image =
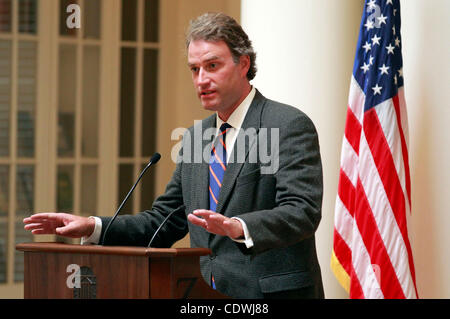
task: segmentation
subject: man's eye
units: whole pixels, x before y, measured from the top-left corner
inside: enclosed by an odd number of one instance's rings
[[[193,73],[197,73],[198,71],[198,67],[191,67],[191,72]]]

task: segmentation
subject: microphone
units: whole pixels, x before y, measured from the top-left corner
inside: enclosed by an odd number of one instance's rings
[[[103,234],[102,239],[100,242],[102,246],[103,245],[106,237],[107,232],[121,210],[124,205],[125,204],[144,174],[150,166],[151,166],[155,164],[160,160],[161,156],[159,153],[155,153],[151,158],[149,162],[140,174],[137,180],[132,187],[120,205],[110,221],[109,222]]]
[[[169,214],[163,221],[154,233],[147,247],[147,248],[151,248],[151,245],[156,237],[160,230],[163,226],[173,214],[182,210],[185,210],[185,206],[183,205],[181,205],[181,206],[174,210],[170,213]]]

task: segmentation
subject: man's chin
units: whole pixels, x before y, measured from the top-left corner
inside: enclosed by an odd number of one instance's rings
[[[203,108],[208,111],[217,111],[217,105],[215,104],[206,103],[202,103]]]

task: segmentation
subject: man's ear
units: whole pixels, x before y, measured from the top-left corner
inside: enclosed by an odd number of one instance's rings
[[[241,69],[242,71],[241,76],[246,77],[249,69],[250,69],[250,57],[247,55],[243,55],[241,56],[240,57],[240,63]]]

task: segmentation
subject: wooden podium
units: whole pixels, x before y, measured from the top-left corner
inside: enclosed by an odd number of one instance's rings
[[[206,284],[200,272],[199,256],[208,255],[212,252],[205,248],[170,248],[166,249],[135,247],[97,246],[93,245],[87,246],[58,243],[23,243],[17,245],[16,249],[24,252],[24,298],[66,298],[70,299],[109,298],[189,298],[204,299],[227,298]]]

